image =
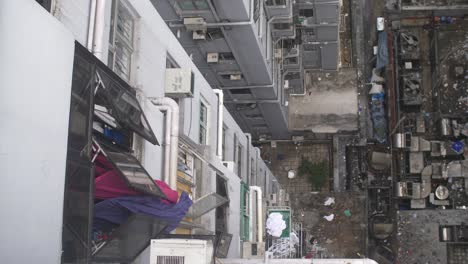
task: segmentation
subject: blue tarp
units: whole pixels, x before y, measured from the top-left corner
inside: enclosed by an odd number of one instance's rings
[[[388,45],[388,36],[386,31],[383,31],[378,33],[378,51],[377,56],[376,69],[379,70],[383,68],[389,64]]]
[[[169,233],[176,228],[180,221],[184,218],[193,202],[184,191],[177,204],[173,204],[163,203],[159,198],[151,196],[129,196],[121,197],[105,200],[96,204],[95,207],[94,223],[93,230],[96,231],[106,229],[105,224],[107,222],[114,224],[122,224],[129,218],[132,213],[139,213],[149,215],[165,221],[169,223],[165,230],[165,233]]]

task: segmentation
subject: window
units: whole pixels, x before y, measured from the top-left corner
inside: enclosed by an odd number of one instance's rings
[[[275,23],[274,25],[273,23],[273,28],[276,30],[287,30],[291,28],[291,24],[289,23]]]
[[[240,207],[241,205],[240,211],[241,209],[241,221],[240,236],[242,241],[248,241],[249,237],[249,231],[250,233],[249,226],[249,194],[248,185],[243,182],[241,182],[241,194],[240,196],[241,200]]]
[[[52,5],[51,1],[53,0],[37,0],[35,1],[39,4],[45,9],[49,12],[51,11],[51,7]]]
[[[224,73],[220,74],[220,76],[223,80],[227,80],[236,81],[242,80],[243,76],[242,74],[237,72],[232,72],[234,73]]]
[[[245,114],[245,117],[251,119],[261,119],[264,117],[260,114]]]
[[[111,27],[109,43],[109,47],[108,66],[122,78],[127,81],[130,79],[131,59],[133,51],[134,31],[134,17],[128,8],[120,1],[112,1],[112,8]]]
[[[266,0],[266,4],[269,6],[274,6],[274,5],[278,6],[282,5],[286,5],[286,0]]]
[[[166,57],[166,68],[179,68],[179,66],[175,60],[174,60],[170,54],[167,54]]]
[[[251,90],[246,88],[247,89],[233,89],[229,90],[231,94],[242,95],[249,95],[251,94]]]
[[[222,150],[222,160],[225,161],[226,159],[226,137],[228,128],[227,127],[224,123],[223,125],[223,129],[222,134],[223,132]]]
[[[253,185],[253,179],[255,175],[255,167],[254,163],[255,161],[253,157],[252,156],[250,163],[250,177],[248,179],[248,184]]]
[[[299,12],[299,16],[308,17],[312,17],[314,13],[313,10],[314,9],[300,9]]]
[[[254,21],[257,22],[260,16],[260,1],[258,0],[254,0]]]
[[[218,57],[220,62],[225,61],[234,61],[235,59],[232,53],[230,52],[220,52],[219,54],[218,52]]]
[[[242,175],[242,163],[243,165],[242,158],[242,154],[243,148],[241,144],[238,144],[237,147],[237,161],[236,159],[237,165],[237,174],[241,179]]]
[[[207,143],[207,139],[208,119],[208,109],[206,105],[202,100],[200,103],[200,108],[199,127],[199,143],[203,145],[206,145]]]
[[[181,10],[185,11],[202,10],[207,10],[209,7],[206,1],[204,0],[180,0],[178,3],[179,6]]]
[[[221,29],[219,28],[208,28],[206,34],[211,40],[220,39],[224,38],[224,36]]]

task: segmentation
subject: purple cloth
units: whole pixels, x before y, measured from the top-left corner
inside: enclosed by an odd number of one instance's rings
[[[95,224],[93,228],[95,230],[102,229],[101,223],[106,221],[116,224],[122,224],[129,218],[132,213],[139,213],[149,215],[165,221],[169,224],[166,228],[164,232],[168,233],[175,229],[181,220],[184,218],[193,202],[184,191],[177,204],[167,204],[162,202],[159,198],[150,196],[129,196],[121,197],[105,200],[96,204],[95,207]]]

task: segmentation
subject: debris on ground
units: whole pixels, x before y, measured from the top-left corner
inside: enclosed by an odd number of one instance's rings
[[[334,219],[334,214],[330,214],[330,215],[322,217],[325,219],[330,222],[331,221]]]
[[[324,203],[325,206],[331,206],[329,205],[335,204],[335,198],[333,197],[328,197]]]

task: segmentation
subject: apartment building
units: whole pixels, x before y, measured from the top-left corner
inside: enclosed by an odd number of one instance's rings
[[[278,44],[277,39],[281,37],[293,37],[295,32],[292,23],[292,1],[287,0],[273,1],[265,1],[253,0],[237,1],[217,0],[213,1],[203,0],[198,1],[186,0],[171,0],[167,1],[151,1],[171,29],[193,61],[200,70],[212,87],[222,89],[225,93],[225,105],[243,130],[250,132],[255,139],[262,138],[284,139],[289,137],[287,117],[287,97],[283,88],[280,59],[275,53],[274,47]]]
[[[251,145],[252,134],[247,135],[222,103],[231,100],[227,92],[217,91],[187,53],[150,1],[129,0],[103,1],[84,0],[78,1],[44,1],[21,0],[1,2],[0,14],[2,18],[1,32],[7,36],[1,44],[1,86],[13,88],[2,90],[1,117],[8,130],[2,130],[2,136],[11,140],[2,144],[1,166],[6,169],[5,185],[9,189],[0,196],[6,217],[2,219],[2,245],[1,254],[7,263],[24,263],[34,261],[41,263],[89,263],[97,261],[109,261],[131,263],[149,263],[149,241],[162,223],[134,213],[130,221],[118,227],[118,238],[98,249],[93,243],[93,215],[95,214],[94,151],[125,157],[131,168],[137,167],[140,174],[149,175],[150,179],[165,181],[171,188],[188,194],[193,203],[189,213],[172,233],[183,235],[217,235],[228,242],[229,247],[223,251],[224,257],[241,257],[242,242],[248,240],[256,230],[246,209],[250,200],[245,198],[252,186],[259,186],[264,196],[278,192],[280,187],[274,176],[260,157],[260,150]],[[182,94],[166,88],[174,68],[179,74],[188,73],[189,89]],[[109,129],[98,122],[96,116],[107,103],[123,128]],[[150,193],[156,191],[140,185],[133,185]],[[25,131],[33,131],[34,137]],[[20,106],[13,102],[24,102]]]

